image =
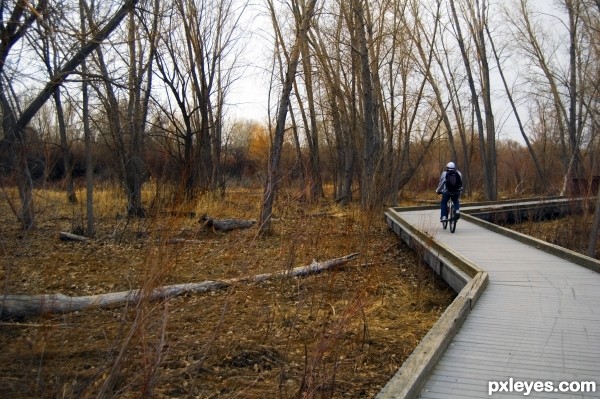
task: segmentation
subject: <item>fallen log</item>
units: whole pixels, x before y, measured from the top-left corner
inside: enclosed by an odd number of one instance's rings
[[[247,220],[245,219],[216,219],[203,215],[199,222],[205,226],[211,228],[216,231],[220,231],[224,232],[231,231],[237,229],[244,229],[249,228],[256,224],[256,220],[252,219]]]
[[[170,298],[189,293],[200,293],[224,289],[239,283],[255,283],[277,278],[299,277],[322,272],[347,263],[360,255],[355,253],[346,256],[321,262],[314,261],[309,265],[281,271],[218,281],[206,281],[198,283],[190,283],[171,285],[156,288],[149,292],[138,289],[126,291],[75,297],[62,294],[18,295],[5,295],[0,298],[0,318],[5,319],[23,318],[52,313],[65,313],[97,308],[107,308],[143,300],[151,301]]]
[[[86,237],[66,232],[59,232],[59,238],[64,241],[75,241],[84,242],[90,240]]]

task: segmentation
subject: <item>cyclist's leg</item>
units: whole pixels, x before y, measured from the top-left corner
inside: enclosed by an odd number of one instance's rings
[[[451,197],[456,215],[459,216],[460,204],[459,197],[460,199],[460,192],[456,192],[458,193],[453,193]]]
[[[441,219],[447,218],[448,214],[448,206],[447,204],[450,197],[450,193],[446,191],[442,193],[441,206]]]

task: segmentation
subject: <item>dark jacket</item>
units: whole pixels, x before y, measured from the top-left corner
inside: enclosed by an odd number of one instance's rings
[[[440,180],[437,188],[436,191],[437,194],[442,194],[447,191],[446,188],[446,171],[443,171],[440,177]],[[456,170],[457,172],[461,177],[462,180],[462,175],[460,171]]]

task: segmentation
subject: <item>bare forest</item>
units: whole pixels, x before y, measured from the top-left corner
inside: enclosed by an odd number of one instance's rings
[[[586,197],[591,209],[573,218],[566,236],[558,224],[530,222],[518,229],[598,258],[600,219],[600,115],[600,0],[376,0],[223,0],[78,0],[9,0],[0,2],[0,238],[2,298],[0,302],[0,397],[248,397],[373,397],[404,361],[453,298],[454,293],[386,228],[382,215],[386,207],[438,202],[434,190],[446,162],[454,161],[463,175],[465,201],[493,201],[508,198],[564,196]],[[240,88],[263,105],[265,113],[245,112]]]

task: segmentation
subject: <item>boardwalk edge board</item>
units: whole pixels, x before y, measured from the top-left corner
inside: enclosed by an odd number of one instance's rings
[[[379,399],[390,398],[415,398],[425,383],[428,377],[452,340],[475,303],[487,285],[488,279],[487,273],[458,254],[434,240],[426,234],[405,223],[395,210],[391,210],[385,213],[387,223],[419,256],[459,294],[445,311],[393,377],[375,397]]]
[[[492,231],[514,239],[520,242],[567,260],[576,264],[594,271],[600,274],[600,261],[576,252],[518,232],[497,225],[480,219],[479,218],[468,214],[468,211],[463,214],[464,219]]]

